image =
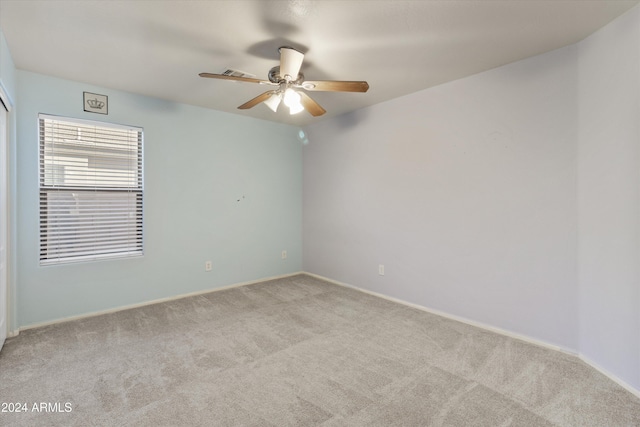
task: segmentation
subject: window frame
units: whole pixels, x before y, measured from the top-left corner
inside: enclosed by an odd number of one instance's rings
[[[44,266],[90,262],[108,260],[138,258],[144,256],[145,241],[144,224],[145,213],[144,186],[144,131],[142,127],[121,124],[40,113],[37,119],[38,147],[38,242],[39,265]],[[45,166],[45,146],[47,139],[43,132],[47,120],[61,123],[65,125],[91,127],[124,131],[132,131],[137,133],[137,160],[132,170],[137,186],[121,187],[101,187],[97,184],[86,186],[81,185],[45,184],[47,170]],[[46,242],[48,238],[47,224],[51,223],[48,210],[48,194],[63,193],[66,192],[86,192],[103,195],[116,193],[135,194],[135,200],[129,213],[134,215],[132,223],[135,231],[127,235],[139,236],[132,239],[134,245],[118,251],[99,253],[99,245],[93,246],[95,253],[80,255],[51,254]],[[126,242],[128,238],[123,238],[120,242]],[[109,159],[106,155],[101,159]]]

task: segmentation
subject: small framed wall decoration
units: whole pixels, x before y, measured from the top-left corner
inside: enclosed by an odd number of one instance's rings
[[[102,95],[88,92],[83,92],[84,111],[89,112],[103,114],[108,115],[108,98],[106,95]]]

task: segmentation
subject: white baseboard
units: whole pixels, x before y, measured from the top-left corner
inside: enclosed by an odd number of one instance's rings
[[[170,301],[234,288],[303,274],[331,283],[365,293],[436,315],[463,323],[535,345],[576,357],[591,367],[607,377],[640,399],[640,391],[596,363],[583,354],[552,344],[523,335],[444,312],[364,289],[312,273],[300,271],[283,275],[268,277],[234,284],[221,287],[188,293],[105,310],[68,317],[21,327],[17,330],[8,332],[8,338],[18,336],[21,331],[76,320],[93,317],[126,310]]]
[[[316,274],[306,272],[303,274],[341,286],[345,287],[388,300],[414,308],[433,314],[503,335],[545,348],[573,356],[582,361],[625,389],[640,399],[640,391],[611,373],[588,358],[584,355],[568,349],[526,336],[471,320],[444,312],[419,305],[395,298],[382,294],[357,287],[346,283],[341,282]]]
[[[585,363],[602,374],[628,391],[633,394],[640,399],[640,391],[621,379],[615,375],[611,373],[599,365],[583,354],[579,354],[579,358]]]
[[[22,331],[66,322],[88,318],[146,306],[175,300],[234,288],[293,276],[305,273],[299,270],[299,272],[289,273],[284,275],[274,276],[243,282],[237,283],[231,285],[183,294],[143,302],[84,314],[66,317],[49,321],[23,326],[11,336],[16,336]]]
[[[577,356],[575,351],[526,336],[479,322],[462,317],[454,315],[438,310],[426,307],[399,299],[375,292],[364,289],[315,274],[311,273],[303,273],[334,284],[346,287],[381,298],[436,315],[476,327],[493,332],[529,343],[535,345],[557,351],[570,355]]]

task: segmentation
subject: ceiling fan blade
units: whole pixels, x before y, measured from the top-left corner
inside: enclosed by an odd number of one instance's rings
[[[229,76],[221,74],[207,73],[200,73],[199,75],[200,77],[220,79],[237,81],[253,83],[272,84],[271,82],[263,80],[253,78],[239,77]]]
[[[267,100],[270,96],[278,92],[271,90],[273,91],[268,91],[261,94],[236,108],[240,109],[249,109],[262,102],[266,100]]]
[[[298,92],[301,97],[301,102],[305,109],[314,117],[323,115],[327,111],[322,107],[314,100],[305,93],[303,92]]]
[[[304,89],[311,91],[326,91],[349,92],[367,92],[369,86],[366,81],[304,81],[300,86]]]
[[[280,75],[286,79],[286,75],[290,76],[290,80],[293,81],[297,80],[298,75],[304,58],[304,54],[292,48],[286,47],[282,47],[279,49],[280,53]]]

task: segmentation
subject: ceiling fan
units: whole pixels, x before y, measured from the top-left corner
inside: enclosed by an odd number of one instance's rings
[[[366,92],[369,88],[367,81],[306,81],[300,70],[305,55],[291,47],[284,46],[279,48],[280,56],[280,65],[272,68],[268,74],[268,80],[209,73],[200,73],[199,76],[203,77],[262,84],[276,87],[273,89],[265,92],[239,106],[238,109],[249,109],[263,102],[275,113],[282,100],[289,109],[291,114],[296,114],[305,109],[313,116],[321,116],[327,111],[304,92],[299,90],[314,91],[353,92]]]

